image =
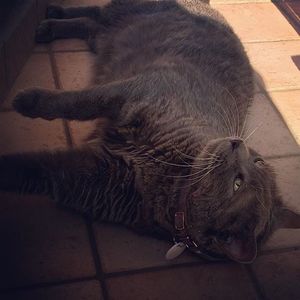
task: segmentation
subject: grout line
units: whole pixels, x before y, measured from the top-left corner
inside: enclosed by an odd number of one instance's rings
[[[300,90],[300,86],[299,85],[297,86],[291,86],[275,87],[267,89],[265,90],[270,93],[283,92],[294,91],[298,91]]]
[[[269,93],[284,92],[294,91],[298,91],[300,90],[300,86],[286,86],[269,88],[269,89],[265,86],[261,84],[258,80],[255,80],[257,85],[259,89],[259,91],[255,93],[262,93],[266,95],[271,94]]]
[[[256,276],[251,266],[252,265],[244,265],[243,268],[245,269],[249,276],[253,286],[255,290],[259,300],[267,300],[267,298],[263,290],[263,289],[260,284],[259,281]]]
[[[300,152],[299,150],[299,154],[295,153],[278,155],[267,156],[263,157],[268,160],[280,159],[285,158],[295,158],[300,157]]]
[[[70,129],[68,121],[63,119],[62,121],[64,129],[65,137],[66,137],[67,145],[71,148],[73,148],[74,142],[73,144],[73,140],[72,138]]]
[[[285,39],[283,38],[279,39],[267,40],[253,40],[243,41],[241,38],[242,43],[245,44],[257,44],[268,43],[272,43],[289,42],[295,42],[300,41],[300,37],[295,37],[297,38],[289,38]]]
[[[105,278],[108,279],[118,277],[128,276],[141,274],[144,273],[149,273],[162,271],[189,267],[200,267],[198,266],[217,264],[221,262],[216,262],[200,260],[196,262],[189,262],[177,264],[149,267],[138,269],[129,270],[123,271],[111,272],[105,273]],[[223,264],[228,264],[233,263],[230,261],[222,261]]]
[[[267,90],[266,91],[270,93],[286,92],[293,91],[300,91],[300,86],[296,86],[292,87],[289,87],[275,88]]]
[[[102,295],[104,300],[108,300],[108,294],[101,262],[98,252],[97,246],[93,230],[91,223],[89,221],[85,221],[85,223],[87,230],[89,240],[95,267],[96,271],[96,277],[101,287]],[[56,88],[61,90],[62,86],[54,54],[51,45],[48,46],[48,51],[50,59],[52,71]],[[68,121],[67,120],[63,120],[64,129],[67,142],[70,149],[72,149],[74,145],[71,134]]]
[[[32,284],[23,286],[12,287],[4,288],[0,288],[0,295],[2,294],[15,293],[13,292],[24,291],[34,289],[36,289],[45,288],[71,284],[96,280],[97,280],[96,276],[85,276],[87,277],[82,277],[71,279],[61,280],[48,282]]]
[[[47,52],[49,56],[52,73],[56,89],[62,90],[62,84],[60,79],[58,70],[56,60],[54,56],[54,54],[51,45],[48,45],[47,50]]]
[[[62,88],[62,84],[60,79],[56,61],[52,50],[51,45],[49,45],[47,51],[48,49],[48,54],[49,56],[52,73],[56,89],[61,90]],[[67,145],[71,148],[72,148],[74,143],[73,142],[70,130],[69,124],[67,120],[62,120],[63,125],[64,129],[65,137],[66,137]]]
[[[95,266],[96,270],[96,277],[100,283],[103,297],[104,300],[108,300],[109,299],[107,286],[106,283],[105,279],[106,277],[103,268],[98,249],[92,224],[89,220],[86,220],[86,224],[88,235],[88,236],[90,243]]]

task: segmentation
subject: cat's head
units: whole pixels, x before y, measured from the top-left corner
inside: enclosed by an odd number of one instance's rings
[[[188,234],[198,247],[190,249],[195,252],[199,251],[213,257],[227,257],[238,262],[245,263],[251,262],[256,258],[258,246],[267,239],[274,230],[279,227],[300,227],[300,216],[283,207],[276,185],[274,172],[271,166],[263,160],[261,156],[253,150],[247,147],[241,139],[233,138],[223,138],[210,141],[194,161],[191,179],[195,173],[194,180],[186,195],[186,218]]]

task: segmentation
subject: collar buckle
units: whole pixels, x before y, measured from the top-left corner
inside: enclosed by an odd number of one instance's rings
[[[185,216],[184,212],[176,212],[175,215],[175,223],[174,221],[175,228],[177,231],[181,231],[185,229]]]

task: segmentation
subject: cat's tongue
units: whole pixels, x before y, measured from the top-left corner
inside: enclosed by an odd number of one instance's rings
[[[243,239],[233,238],[232,239],[229,243],[225,243],[220,245],[225,254],[231,259],[240,263],[250,263],[256,258],[257,252],[257,247],[256,240],[254,234],[250,235],[247,239]]]

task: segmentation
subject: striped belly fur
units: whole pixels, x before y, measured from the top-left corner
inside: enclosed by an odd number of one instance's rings
[[[67,184],[68,180],[53,180],[52,196],[56,202],[65,206],[71,208],[92,218],[110,222],[119,223],[129,226],[135,223],[138,213],[137,208],[140,201],[140,196],[135,188],[135,175],[131,166],[127,165],[123,159],[119,157],[114,157],[108,153],[103,157],[101,157],[97,166],[98,170],[89,174],[80,174],[75,178],[70,178],[70,185]]]

